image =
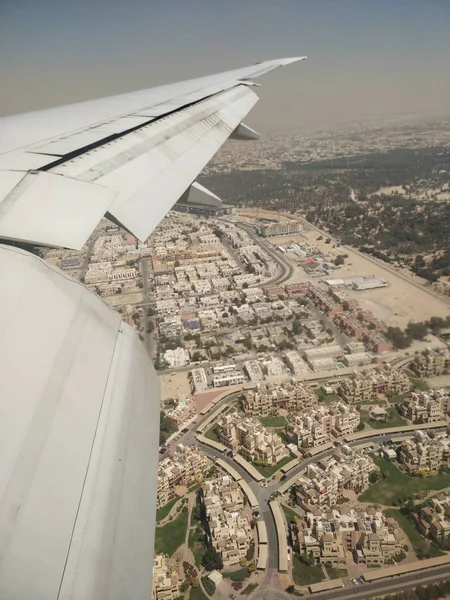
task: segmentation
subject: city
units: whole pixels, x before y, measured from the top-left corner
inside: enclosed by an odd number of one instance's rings
[[[241,210],[226,205],[213,211],[208,207],[193,215],[182,207],[170,213],[146,243],[138,243],[133,236],[103,220],[81,252],[51,249],[44,258],[101,295],[138,333],[159,370],[162,389],[153,596],[155,600],[184,598],[201,591],[206,597],[239,599],[267,586],[295,595],[340,593],[376,589],[394,574],[406,579],[425,568],[439,574],[448,562],[450,543],[450,494],[450,351],[445,340],[448,299],[405,278],[362,254],[355,257],[327,234],[290,215],[270,216],[263,211]],[[441,317],[440,325],[422,332],[406,349],[397,348],[390,328],[412,322],[418,309],[394,303],[397,296],[410,293],[408,286],[414,287],[415,302],[426,304],[425,320]],[[387,291],[391,305],[382,304]]]

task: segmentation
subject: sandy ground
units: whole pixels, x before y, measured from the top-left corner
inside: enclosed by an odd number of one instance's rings
[[[143,298],[142,292],[137,292],[133,293],[126,293],[118,294],[111,296],[102,298],[111,306],[115,307],[128,304],[133,305],[142,302]]]
[[[426,379],[426,383],[432,388],[436,389],[447,386],[450,386],[450,374],[446,374],[448,375],[441,375],[430,379]]]
[[[270,238],[271,242],[277,245],[277,240],[305,242],[323,252],[333,259],[339,254],[348,254],[345,265],[335,271],[334,277],[367,276],[373,276],[381,278],[388,282],[388,287],[360,292],[348,290],[351,296],[357,299],[363,309],[368,309],[389,325],[404,327],[411,321],[424,321],[433,316],[447,317],[450,313],[450,304],[407,281],[401,277],[366,258],[361,254],[350,249],[341,247],[333,248],[332,244],[325,244],[326,234],[323,240],[317,240],[320,234],[316,231],[310,230],[296,236],[284,236],[280,238]],[[311,277],[305,273],[302,267],[297,267],[289,282],[309,281],[318,282],[321,278]],[[405,270],[401,273],[406,275]]]
[[[203,392],[195,394],[194,401],[196,408],[199,414],[209,403],[220,395],[221,395],[223,390],[219,389],[211,390],[212,391]]]
[[[191,392],[190,384],[188,380],[188,371],[181,372],[177,372],[173,375],[169,374],[160,375],[161,389],[161,399],[173,398],[181,394],[190,394]]]
[[[278,212],[261,209],[250,208],[248,209],[239,209],[239,215],[246,216],[253,218],[262,218],[275,219],[279,221],[286,221],[291,220],[288,216],[283,215]]]

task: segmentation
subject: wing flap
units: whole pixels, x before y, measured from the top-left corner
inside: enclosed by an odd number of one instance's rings
[[[107,210],[115,197],[112,191],[97,185],[44,172],[31,172],[23,175],[15,186],[0,200],[0,238],[39,244],[80,249]]]

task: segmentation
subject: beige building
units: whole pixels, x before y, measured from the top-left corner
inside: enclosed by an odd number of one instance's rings
[[[450,495],[447,493],[442,493],[429,499],[426,505],[422,507],[417,518],[418,524],[423,534],[429,536],[440,544],[444,544],[447,548],[450,543]]]
[[[255,418],[242,417],[235,413],[221,416],[218,422],[218,434],[221,442],[227,445],[240,453],[246,460],[263,462],[270,465],[275,464],[289,455],[289,451],[283,443],[279,435],[270,431],[266,428]]]
[[[448,466],[450,463],[450,435],[446,432],[436,432],[419,430],[414,433],[413,438],[402,442],[399,454],[399,458],[407,470],[412,473],[425,475],[432,472],[437,472],[441,466]]]
[[[388,365],[383,365],[369,373],[356,372],[348,379],[343,380],[340,385],[338,390],[343,399],[350,403],[369,401],[380,394],[388,397],[394,395],[404,394],[411,389],[411,383],[407,375],[402,370],[393,368]]]
[[[293,417],[293,419],[287,424],[286,433],[290,440],[300,448],[305,448],[318,446],[336,438],[342,438],[354,432],[360,423],[360,416],[359,412],[341,402],[333,406],[320,405],[314,408]]]
[[[179,443],[173,456],[164,458],[159,464],[158,471],[157,494],[157,509],[165,505],[174,495],[174,487],[180,485],[188,487],[202,480],[210,464],[209,460],[203,452],[194,446],[185,446]]]
[[[174,600],[182,595],[180,591],[179,587],[184,578],[182,563],[177,559],[167,559],[164,554],[155,555],[153,569],[153,583],[152,600]]]
[[[410,397],[404,399],[398,406],[399,412],[406,418],[416,424],[425,423],[432,423],[440,421],[444,419],[446,414],[448,414],[450,406],[450,397],[445,389],[427,392],[412,392]]]
[[[448,373],[450,369],[450,351],[446,348],[433,349],[428,348],[420,354],[416,355],[410,365],[410,366],[419,377],[431,377],[443,374],[444,373]]]
[[[315,506],[321,509],[334,507],[343,500],[345,490],[350,490],[357,494],[361,493],[368,487],[370,473],[377,468],[371,458],[362,453],[352,449],[346,445],[335,447],[331,456],[322,460],[318,463],[309,464],[306,469],[299,477],[296,483],[296,496],[298,504],[305,510],[312,510]]]
[[[266,416],[270,414],[279,414],[280,409],[286,410],[290,413],[297,412],[314,406],[318,404],[318,399],[311,387],[297,382],[288,381],[277,384],[257,385],[255,389],[250,390],[245,393],[245,398],[243,401],[243,409],[246,415],[251,416]]]
[[[400,557],[405,543],[404,535],[395,519],[386,518],[382,512],[370,506],[366,508],[344,510],[333,507],[328,509],[315,507],[305,513],[304,517],[299,519],[291,528],[294,546],[297,551],[313,557],[319,563],[330,563],[335,567],[341,567],[346,566],[348,559],[348,553],[352,553],[356,562],[371,565],[391,564],[395,557]]]
[[[213,547],[221,554],[224,567],[228,567],[239,564],[240,559],[245,556],[253,539],[249,516],[244,509],[244,495],[238,483],[234,481],[230,475],[225,475],[218,478],[206,481],[202,484],[203,494],[203,501],[211,534]]]

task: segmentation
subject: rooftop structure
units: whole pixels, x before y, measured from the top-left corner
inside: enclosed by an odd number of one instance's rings
[[[405,537],[396,520],[385,516],[383,512],[372,506],[366,508],[354,509],[323,508],[315,507],[305,513],[303,518],[299,517],[291,528],[295,550],[313,557],[315,561],[322,564],[330,563],[335,567],[343,567],[347,565],[347,554],[351,552],[356,563],[370,566],[394,563],[394,558],[403,556],[403,547],[406,542]]]
[[[164,505],[174,497],[175,493],[175,486],[180,485],[188,487],[202,480],[209,466],[209,461],[205,454],[200,450],[194,446],[186,446],[179,444],[171,457],[167,456],[159,463],[158,470],[157,497],[157,507],[159,508]]]
[[[399,458],[407,470],[412,473],[425,475],[431,472],[438,472],[441,466],[450,466],[450,435],[446,432],[437,433],[437,432],[419,430],[414,433],[413,439],[403,441],[400,448]]]
[[[245,398],[243,402],[243,408],[246,415],[251,416],[266,416],[272,413],[279,413],[280,409],[288,410],[291,413],[315,406],[318,402],[317,396],[309,386],[297,382],[285,381],[278,384],[263,384],[259,385],[253,390],[248,390],[245,394]]]
[[[279,435],[266,429],[257,419],[247,418],[243,418],[235,413],[221,416],[218,422],[218,433],[220,441],[242,454],[243,457],[251,461],[258,461],[271,465],[277,463],[285,457],[289,456],[289,452],[283,443]]]
[[[180,585],[184,579],[183,568],[181,561],[177,559],[169,559],[163,554],[159,554],[154,557],[153,572],[153,585],[152,600],[175,600],[181,596]]]
[[[416,355],[410,365],[416,374],[420,377],[433,377],[444,373],[448,373],[450,369],[450,352],[448,348],[442,348],[436,349],[428,348],[420,354]]]
[[[410,380],[404,371],[390,367],[389,365],[385,365],[367,374],[357,372],[348,379],[342,380],[339,387],[339,394],[348,402],[358,402],[371,400],[378,394],[382,394],[388,397],[394,395],[403,394],[407,392],[411,389],[411,384]]]
[[[203,495],[202,499],[210,529],[213,547],[221,554],[224,566],[227,567],[239,564],[240,559],[244,558],[253,538],[249,518],[244,509],[245,498],[239,483],[234,481],[229,474],[215,479],[205,481],[202,485]]]
[[[342,402],[332,406],[320,405],[303,412],[299,415],[295,415],[286,428],[286,435],[300,448],[304,448],[320,446],[332,439],[342,438],[354,432],[360,423],[360,413]]]
[[[369,486],[369,474],[377,468],[370,457],[345,445],[334,449],[331,457],[323,460],[316,464],[312,463],[307,466],[305,472],[300,475],[296,483],[296,493],[297,501],[304,510],[312,510],[314,506],[322,509],[326,507],[332,508],[344,500],[345,489],[359,494]]]

